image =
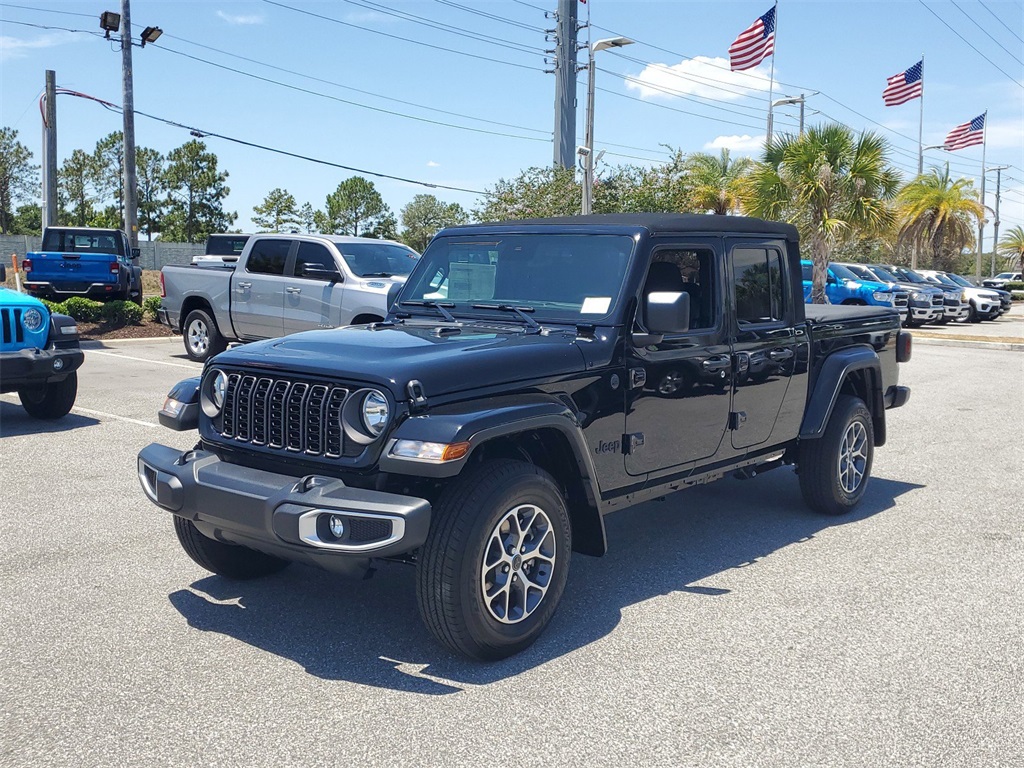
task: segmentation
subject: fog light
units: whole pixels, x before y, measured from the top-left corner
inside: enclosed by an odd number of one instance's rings
[[[345,529],[344,520],[338,516],[332,515],[329,520],[329,528],[331,533],[335,538],[339,539],[345,534]]]
[[[61,358],[56,358],[53,362],[53,369],[56,371],[61,371],[64,366],[64,362]]]

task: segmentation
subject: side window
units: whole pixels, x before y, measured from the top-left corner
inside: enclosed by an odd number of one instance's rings
[[[777,322],[784,319],[782,253],[776,249],[765,248],[738,247],[733,249],[733,276],[736,305],[736,313],[739,326]]]
[[[282,239],[262,239],[255,242],[249,256],[246,266],[246,272],[283,276],[291,241]]]
[[[652,261],[643,293],[663,291],[688,293],[690,297],[690,332],[708,330],[716,326],[716,293],[714,282],[714,253],[712,249],[701,247],[670,247],[657,247],[652,256]]]
[[[308,265],[314,268],[333,273],[338,272],[338,267],[334,258],[329,249],[322,244],[310,242],[300,242],[294,268],[294,275],[311,279],[329,279],[327,275],[303,275],[303,268]]]

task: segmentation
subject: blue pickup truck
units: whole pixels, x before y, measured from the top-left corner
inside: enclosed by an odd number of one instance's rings
[[[833,263],[828,266],[826,285],[826,294],[831,304],[846,305],[860,305],[890,307],[897,309],[902,323],[906,321],[909,309],[909,293],[893,284],[864,280],[840,264]],[[801,260],[804,298],[805,302],[810,302],[812,279],[812,261]]]
[[[77,393],[77,370],[85,359],[80,347],[76,321],[71,317],[50,313],[39,300],[0,285],[0,393],[17,392],[22,405],[30,416],[41,419],[57,419],[67,414],[74,404]],[[6,281],[6,268],[0,264],[0,282]]]
[[[140,249],[131,247],[126,235],[122,230],[79,227],[47,227],[43,236],[41,252],[29,252],[23,262],[26,290],[34,296],[59,301],[75,296],[79,296],[97,300],[128,300],[142,305],[142,271],[136,262]]]

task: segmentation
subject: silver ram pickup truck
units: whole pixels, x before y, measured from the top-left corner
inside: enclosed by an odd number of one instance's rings
[[[165,266],[161,272],[161,307],[158,314],[160,321],[182,335],[188,358],[202,362],[225,349],[229,341],[250,341],[279,337],[297,332],[376,322],[387,316],[389,290],[397,283],[404,283],[420,255],[401,243],[376,239],[329,235],[271,234],[251,236],[236,263],[222,266]]]

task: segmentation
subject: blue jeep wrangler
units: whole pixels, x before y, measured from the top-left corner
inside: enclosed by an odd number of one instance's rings
[[[23,406],[30,416],[41,419],[56,419],[65,416],[73,407],[77,392],[77,370],[85,358],[80,348],[76,320],[65,315],[53,314],[37,299],[0,286],[0,393],[16,391]],[[0,264],[0,282],[6,281],[6,268]]]

